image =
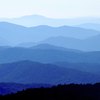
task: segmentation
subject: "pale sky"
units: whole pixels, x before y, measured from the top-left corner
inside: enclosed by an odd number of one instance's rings
[[[0,18],[3,17],[7,17],[5,18],[12,17],[18,17],[26,15],[41,15],[53,18],[67,18],[84,17],[100,17],[100,0],[0,0]]]

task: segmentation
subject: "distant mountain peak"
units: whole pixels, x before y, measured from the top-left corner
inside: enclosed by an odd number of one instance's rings
[[[34,20],[34,18],[38,19],[47,18],[47,17],[40,15],[26,15],[28,16],[23,16],[18,18],[18,19],[23,18],[27,18],[25,19],[29,18],[33,18]],[[16,17],[16,19],[17,19],[17,18]]]

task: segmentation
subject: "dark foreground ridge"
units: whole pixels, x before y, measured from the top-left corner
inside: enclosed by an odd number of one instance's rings
[[[33,100],[100,100],[100,83],[97,83],[93,85],[89,84],[81,85],[83,84],[77,85],[78,84],[63,85],[54,86],[51,88],[37,88],[24,90],[15,94],[8,95],[4,96],[0,96],[0,98],[16,98],[14,99],[19,98],[26,98],[30,99],[29,98]]]

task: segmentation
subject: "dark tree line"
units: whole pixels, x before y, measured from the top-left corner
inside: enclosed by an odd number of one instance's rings
[[[93,85],[89,84],[81,85],[83,84],[78,85],[76,84],[62,85],[54,86],[50,88],[42,88],[44,87],[31,89],[24,90],[15,94],[5,95],[7,96],[1,96],[0,98],[14,98],[14,99],[18,98],[18,99],[22,98],[22,99],[26,98],[34,100],[100,100],[100,83],[97,83]]]

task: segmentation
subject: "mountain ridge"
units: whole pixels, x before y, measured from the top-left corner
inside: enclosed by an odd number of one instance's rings
[[[42,25],[57,26],[69,25],[72,26],[85,23],[95,23],[99,24],[100,22],[100,18],[91,17],[87,17],[73,18],[50,18],[45,16],[39,15],[28,15],[24,16],[16,18],[4,18],[0,19],[0,21],[5,21],[10,22],[15,24],[19,24],[20,25],[29,27],[34,26]]]
[[[22,83],[27,84],[31,83],[30,84],[35,82],[36,83],[51,84],[56,85],[54,84],[75,83],[94,83],[100,81],[100,77],[94,74],[89,73],[75,70],[73,69],[61,67],[51,64],[45,64],[36,62],[28,61],[25,60],[25,61],[16,62],[7,64],[1,64],[0,67],[0,76],[3,76],[0,78],[0,82],[9,82]],[[17,74],[18,73],[20,74]]]
[[[2,37],[6,40],[10,42],[9,43],[12,45],[16,45],[23,42],[37,42],[42,41],[48,38],[53,37],[59,36],[68,37],[80,39],[89,38],[87,37],[95,36],[100,34],[100,32],[93,30],[84,29],[76,27],[64,26],[60,27],[56,27],[42,26],[33,27],[29,28],[25,27],[10,23],[2,22],[0,24],[0,37]]]
[[[47,47],[43,46],[42,47],[38,45],[38,48],[36,47],[27,48],[23,47],[25,48],[21,47],[6,47],[8,48],[1,47],[0,52],[0,60],[1,58],[0,63],[2,63],[13,62],[23,60],[30,60],[38,62],[46,63],[59,62],[78,62],[83,63],[81,62],[88,63],[100,63],[99,61],[100,57],[100,51],[95,51],[87,52],[71,49],[66,49],[62,48],[62,49],[58,47],[56,49],[56,46],[49,46],[49,50]]]

